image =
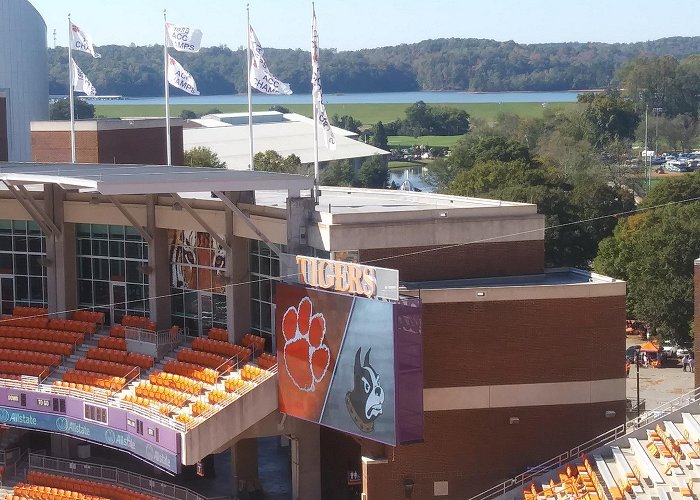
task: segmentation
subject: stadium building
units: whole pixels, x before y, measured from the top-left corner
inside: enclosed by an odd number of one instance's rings
[[[175,475],[219,452],[231,450],[237,481],[255,482],[258,468],[255,438],[282,435],[291,438],[290,470],[295,498],[406,498],[464,498],[625,421],[625,372],[615,353],[623,351],[624,283],[583,271],[544,268],[544,220],[533,205],[409,192],[324,188],[317,204],[308,196],[313,180],[303,176],[181,167],[5,163],[0,168],[0,278],[3,320],[0,326],[0,421],[6,425],[52,433],[50,455],[76,460],[82,442],[115,448]]]

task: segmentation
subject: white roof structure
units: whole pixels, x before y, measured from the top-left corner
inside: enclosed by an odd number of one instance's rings
[[[228,169],[243,170],[248,168],[249,156],[248,113],[229,113],[224,114],[206,115],[201,119],[188,121],[191,126],[183,129],[183,141],[185,151],[197,147],[208,147],[218,155],[221,160],[226,162]],[[295,113],[284,114],[277,112],[255,112],[253,116],[253,144],[255,153],[273,150],[285,157],[294,154],[300,158],[302,163],[313,163],[314,156],[313,120]],[[378,155],[387,155],[389,152],[355,140],[356,134],[333,126],[337,144],[335,152],[324,148],[322,133],[320,129],[319,161],[323,162],[334,160],[362,158]]]
[[[290,190],[310,190],[313,185],[313,178],[299,175],[264,172],[234,171],[223,169],[144,165],[76,164],[4,163],[0,163],[0,183],[11,185],[58,184],[67,189],[77,189],[83,192],[95,192],[106,195],[156,194],[186,192],[211,192],[214,188],[218,191],[253,191],[257,189]]]

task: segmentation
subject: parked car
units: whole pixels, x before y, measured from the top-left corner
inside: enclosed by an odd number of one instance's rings
[[[662,348],[663,352],[667,357],[671,358],[677,356],[677,351],[679,347],[675,342],[667,340],[662,343]]]
[[[676,353],[677,356],[680,357],[690,354],[692,350],[692,346],[678,346]]]

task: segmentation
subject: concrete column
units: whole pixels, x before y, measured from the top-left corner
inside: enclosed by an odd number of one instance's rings
[[[254,437],[250,439],[243,439],[235,443],[231,448],[232,479],[233,496],[239,495],[245,491],[251,493],[261,490],[258,473],[258,456],[257,441]]]
[[[155,207],[157,200],[157,196],[149,196],[147,202],[147,221],[146,230],[152,235],[153,240],[148,249],[148,265],[149,269],[148,284],[148,295],[151,321],[155,322],[158,330],[167,329],[172,325],[171,314],[170,282],[171,274],[171,267],[169,255],[169,245],[167,229],[157,228],[156,222]]]
[[[46,214],[61,231],[60,235],[46,235],[46,257],[48,306],[50,312],[58,312],[71,311],[77,308],[78,299],[77,295],[76,252],[76,239],[75,224],[64,223],[64,215],[63,204],[65,196],[65,191],[56,185],[44,184],[44,202],[43,207]]]
[[[292,447],[292,482],[293,500],[321,500],[321,470],[320,447],[320,428],[318,424],[298,421],[295,426],[295,433],[292,437],[291,443]]]
[[[287,201],[287,241],[288,253],[308,255],[310,250],[308,246],[307,230],[307,226],[315,209],[313,200],[310,198],[300,198],[297,193],[290,192]]]
[[[231,210],[225,208],[225,221],[226,231],[225,238],[230,248],[226,256],[226,275],[230,284],[226,289],[227,325],[230,341],[240,343],[245,334],[250,333],[251,325],[250,302],[249,246],[248,239],[234,236],[235,218]],[[226,195],[235,203],[243,202],[250,204],[253,200],[253,192],[227,192]]]

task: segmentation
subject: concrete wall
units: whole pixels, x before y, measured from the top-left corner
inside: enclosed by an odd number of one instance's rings
[[[7,101],[5,97],[0,96],[0,161],[7,161],[8,159],[9,144],[8,141],[8,126],[7,105]]]
[[[41,16],[27,0],[0,0],[0,90],[4,89],[8,104],[7,108],[9,137],[8,157],[10,161],[31,161],[30,121],[48,119],[48,72],[46,26]]]

